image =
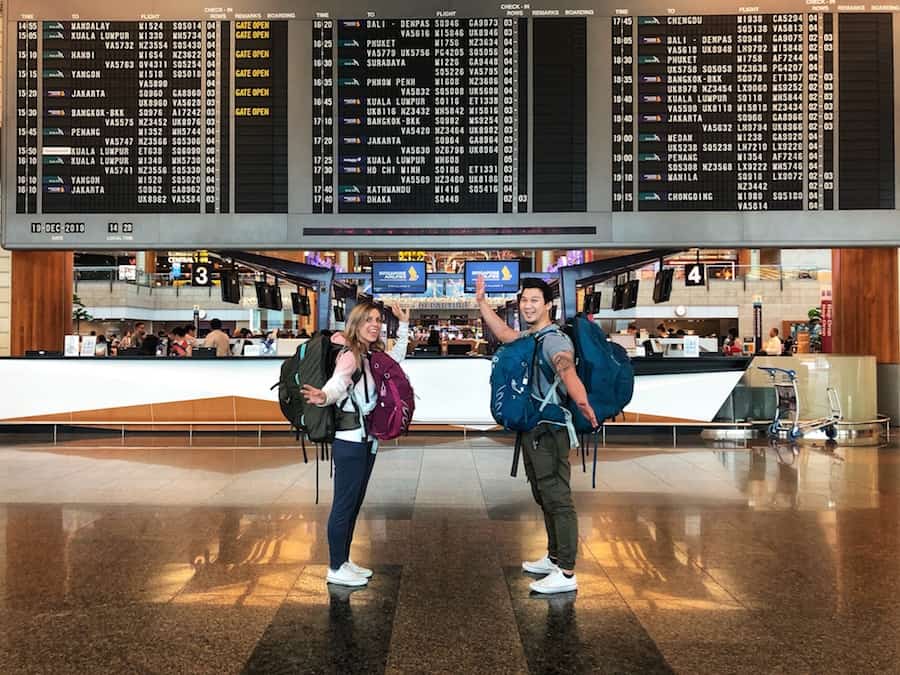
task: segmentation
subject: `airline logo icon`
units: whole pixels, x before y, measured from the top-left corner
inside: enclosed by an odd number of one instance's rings
[[[501,270],[501,276],[503,281],[508,281],[512,280],[512,274],[507,265],[504,265]]]
[[[407,271],[407,281],[416,281],[420,278],[414,266],[410,266]]]

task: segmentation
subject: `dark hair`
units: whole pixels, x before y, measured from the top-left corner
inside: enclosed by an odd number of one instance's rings
[[[159,343],[159,339],[156,335],[150,334],[145,337],[138,351],[142,355],[155,355]]]
[[[196,331],[195,326],[192,324],[188,324],[184,326],[185,335],[188,333]]]
[[[221,322],[218,318],[214,318],[210,321],[210,325],[213,330],[220,330],[222,326]]]
[[[774,333],[776,336],[780,334],[780,332],[778,328],[777,327],[773,327],[772,329],[774,332]]]
[[[661,323],[656,326],[657,331],[658,330],[666,330],[665,324]]]
[[[185,337],[186,333],[186,331],[184,327],[180,326],[176,326],[172,331],[173,334],[177,337]]]
[[[738,331],[737,329],[732,327],[728,329],[728,335],[733,338],[737,338],[738,336]]]
[[[519,301],[521,301],[522,293],[527,289],[537,289],[541,290],[545,304],[551,303],[553,299],[552,291],[550,287],[543,279],[537,278],[527,278],[522,281],[520,294],[519,295]]]

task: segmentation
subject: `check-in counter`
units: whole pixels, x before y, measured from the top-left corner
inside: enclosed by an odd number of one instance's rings
[[[74,358],[0,359],[0,378],[7,393],[0,401],[0,422],[34,421],[90,423],[116,425],[134,421],[169,429],[174,424],[261,422],[284,424],[272,385],[278,381],[282,359],[265,357],[210,359],[121,358]],[[749,358],[715,356],[696,358],[634,358],[636,377],[634,396],[626,411],[626,419],[641,421],[680,420],[703,422],[712,420],[745,372]],[[485,429],[496,427],[489,410],[491,358],[473,356],[408,358],[403,365],[417,393],[414,426],[466,426]]]

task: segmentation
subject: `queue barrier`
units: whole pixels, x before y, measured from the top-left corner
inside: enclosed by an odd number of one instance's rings
[[[291,427],[288,423],[269,420],[259,421],[137,421],[130,422],[111,421],[0,421],[0,425],[15,426],[52,427],[54,446],[58,441],[58,427],[79,427],[120,428],[123,446],[125,441],[126,431],[133,427],[187,427],[189,444],[192,445],[195,428],[224,427],[232,428],[241,427],[256,428],[258,447],[262,447],[261,441],[264,428],[268,431],[273,427],[291,433]],[[609,421],[602,426],[600,434],[603,448],[607,445],[607,427],[658,428],[671,427],[673,447],[677,447],[678,428],[738,430],[749,430],[770,424],[768,421],[727,422],[669,421]],[[481,431],[499,430],[499,426],[487,426],[478,422],[460,422],[447,425],[428,424],[412,425],[411,430],[435,430],[448,427],[462,430],[465,440],[469,429]],[[851,428],[877,425],[883,428],[883,435],[890,441],[891,416],[880,414],[874,420],[842,421],[837,427]]]

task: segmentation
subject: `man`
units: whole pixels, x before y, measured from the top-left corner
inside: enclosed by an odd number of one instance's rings
[[[216,348],[216,357],[227,357],[231,355],[229,338],[225,332],[221,330],[222,324],[218,318],[215,318],[210,321],[211,331],[206,336],[202,345],[205,348]]]
[[[542,508],[548,539],[548,553],[539,560],[523,562],[522,567],[528,572],[547,576],[529,585],[537,593],[557,593],[577,590],[577,582],[574,571],[578,544],[577,518],[570,488],[571,467],[569,461],[570,444],[568,430],[563,426],[542,421],[532,430],[523,434],[522,443],[525,468],[535,501]],[[483,277],[478,277],[476,284],[476,298],[484,323],[500,342],[509,343],[529,333],[539,337],[545,363],[551,364],[560,382],[557,393],[550,403],[560,403],[568,394],[594,428],[600,425],[588,401],[586,389],[576,373],[574,350],[571,340],[551,323],[552,293],[548,285],[541,279],[524,279],[519,297],[519,310],[529,329],[521,334],[509,327],[493,310],[487,302]],[[538,398],[549,390],[554,382],[538,367],[532,378],[532,395]]]
[[[779,336],[779,328],[772,327],[769,333],[769,338],[764,345],[763,350],[767,355],[782,355],[783,347],[782,342]]]

